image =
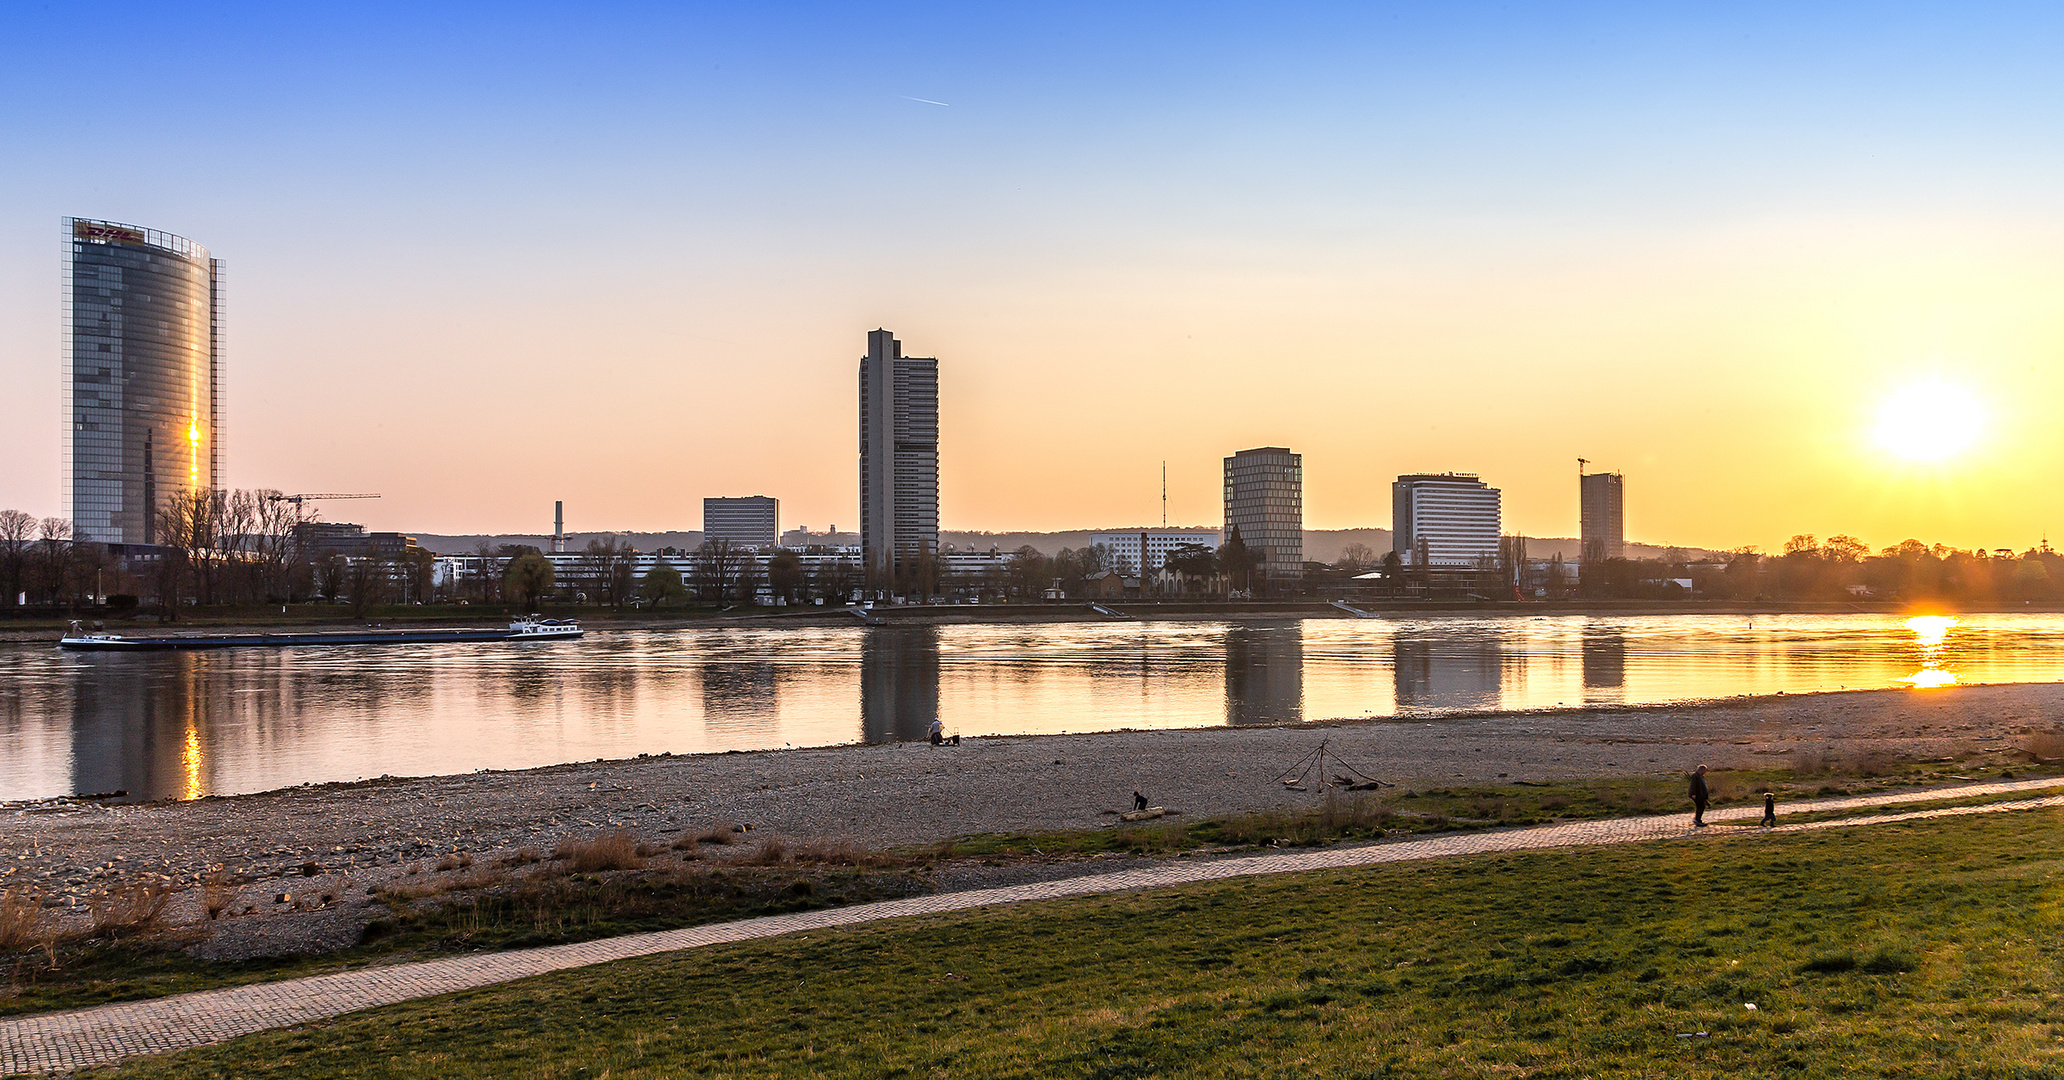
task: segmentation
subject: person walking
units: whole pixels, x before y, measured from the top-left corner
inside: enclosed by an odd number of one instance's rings
[[[1766,791],[1764,795],[1764,812],[1761,825],[1765,827],[1774,827],[1776,823],[1774,792]]]
[[[1690,780],[1689,794],[1695,808],[1693,826],[1699,828],[1706,827],[1703,817],[1710,801],[1710,792],[1705,777],[1707,765],[1699,764]]]

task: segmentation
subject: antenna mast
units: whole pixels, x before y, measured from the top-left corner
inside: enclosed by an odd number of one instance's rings
[[[1162,463],[1162,489],[1161,493],[1162,511],[1162,526],[1165,530],[1168,526],[1167,509],[1167,479],[1166,462],[1165,459]]]

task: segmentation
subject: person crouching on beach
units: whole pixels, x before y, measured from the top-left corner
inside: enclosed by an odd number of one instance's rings
[[[930,723],[928,737],[931,745],[940,745],[944,742],[943,727],[942,721],[936,718]]]
[[[1690,780],[1689,794],[1695,808],[1693,826],[1698,827],[1706,827],[1703,817],[1710,801],[1710,793],[1705,777],[1707,765],[1699,764]]]

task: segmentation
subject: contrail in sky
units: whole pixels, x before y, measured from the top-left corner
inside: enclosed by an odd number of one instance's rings
[[[949,103],[941,102],[929,99],[907,96],[909,95],[901,95],[907,100],[947,107],[950,107]]]

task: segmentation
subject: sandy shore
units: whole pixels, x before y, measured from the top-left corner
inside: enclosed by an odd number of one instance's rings
[[[62,802],[0,808],[0,889],[29,887],[69,911],[81,913],[91,891],[151,873],[189,884],[215,864],[248,881],[239,905],[258,909],[238,923],[236,952],[349,944],[364,920],[365,888],[456,850],[483,856],[621,829],[656,839],[718,823],[751,823],[754,833],[855,841],[874,847],[925,843],[973,833],[1095,828],[1110,823],[1109,810],[1129,807],[1133,791],[1190,816],[1297,806],[1318,796],[1286,790],[1276,778],[1321,742],[1371,776],[1409,784],[1485,783],[1620,776],[1679,776],[1701,762],[1720,768],[1780,767],[1795,752],[1875,750],[1891,756],[1948,757],[2004,747],[2028,732],[2064,729],[2064,683],[1929,691],[1873,691],[1744,700],[1691,707],[1562,711],[1420,721],[1374,720],[1274,728],[1232,728],[984,738],[949,747],[909,744],[630,759],[509,772],[315,786],[189,802],[107,806]],[[338,897],[320,919],[273,901],[279,893]],[[189,892],[174,917],[198,915]]]

